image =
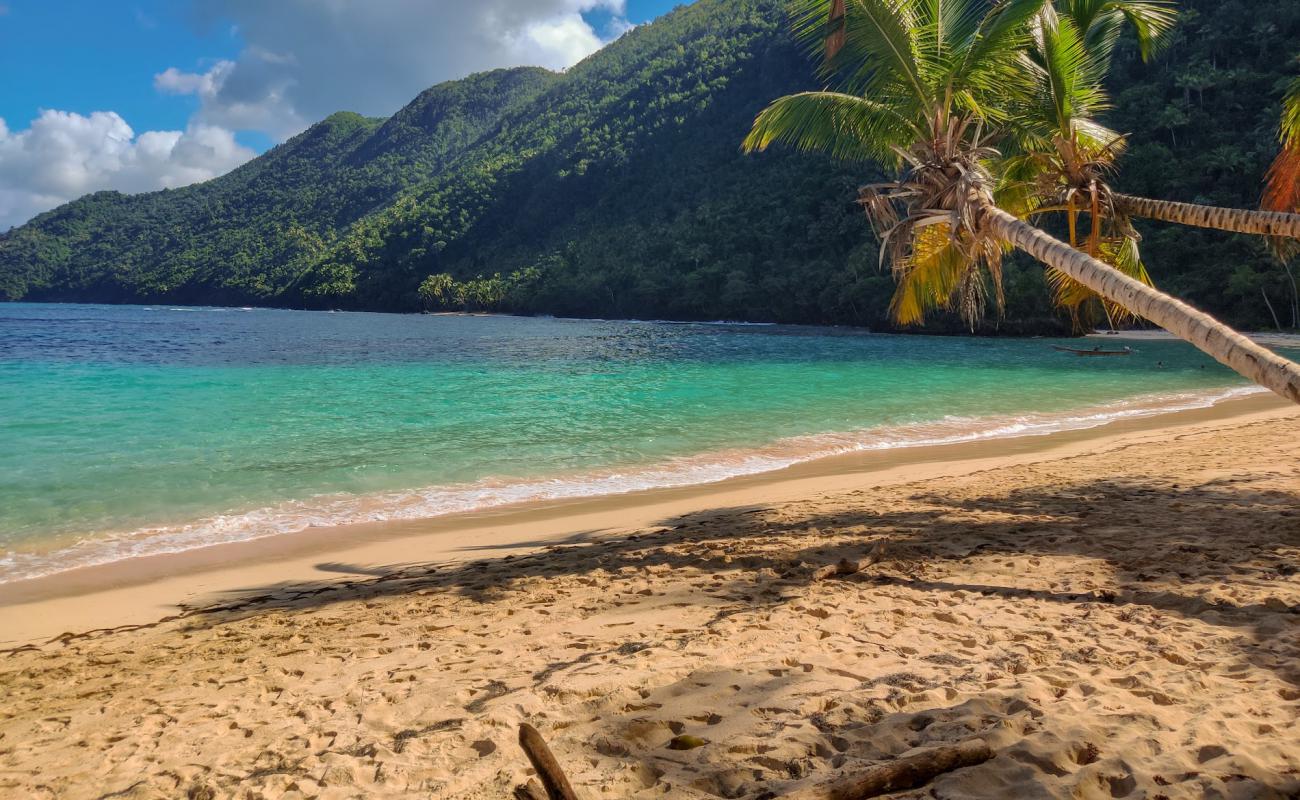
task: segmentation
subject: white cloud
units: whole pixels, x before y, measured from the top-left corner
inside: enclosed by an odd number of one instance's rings
[[[197,120],[234,129],[256,129],[282,140],[335,111],[350,110],[369,115],[389,115],[431,85],[490,68],[528,65],[565,69],[602,46],[603,39],[581,15],[596,8],[614,16],[607,29],[616,35],[627,29],[624,0],[370,0],[363,2],[342,0],[196,0],[200,19],[233,24],[247,46],[234,62],[221,62],[202,74],[171,68],[156,76],[155,85],[163,91],[198,95],[202,104]]]
[[[221,60],[205,74],[182,72],[173,66],[154,76],[154,88],[161,93],[180,95],[196,94],[205,98],[214,96],[226,76],[234,66],[234,61]]]
[[[223,0],[192,0],[198,18],[238,33],[246,46],[235,60],[221,60],[195,72],[171,65],[154,76],[154,89],[162,94],[195,96],[200,103],[186,130],[135,133],[121,116],[110,111],[81,114],[46,110],[24,131],[11,131],[0,119],[0,231],[83,194],[104,189],[134,192],[177,187],[220,175],[255,155],[235,142],[232,130],[256,130],[282,141],[337,110],[350,110],[369,115],[389,115],[431,85],[482,70],[525,65],[566,69],[605,43],[582,14],[599,9],[608,20],[603,33],[615,37],[631,27],[626,20],[624,0]],[[8,6],[0,0],[0,15]]]
[[[602,43],[594,31],[579,14],[570,14],[553,19],[538,21],[528,26],[512,44],[518,52],[536,51],[553,58],[563,66],[567,66],[580,60],[600,47]]]
[[[12,132],[0,118],[0,231],[24,222],[32,216],[90,192],[106,189],[134,192],[183,186],[220,175],[253,157],[253,151],[237,144],[230,130],[195,122],[186,131],[149,131],[136,135],[124,119],[114,112],[95,112],[89,115],[47,109],[25,130]]]

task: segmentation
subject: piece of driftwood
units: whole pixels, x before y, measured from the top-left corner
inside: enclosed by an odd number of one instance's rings
[[[578,800],[578,796],[569,783],[562,769],[548,746],[537,730],[527,723],[521,723],[519,730],[519,744],[537,772],[546,796],[551,800]],[[527,785],[516,789],[516,798],[520,797],[519,793],[520,789],[527,789]],[[530,794],[523,796],[531,800]]]
[[[882,539],[876,543],[865,557],[856,560],[842,559],[836,564],[820,568],[813,573],[813,580],[823,580],[833,577],[850,575],[861,571],[875,564],[884,559],[886,552],[888,540]]]
[[[862,800],[923,785],[939,775],[958,769],[979,764],[993,758],[994,752],[983,739],[971,739],[956,745],[938,747],[871,767],[862,772],[834,782],[800,789],[782,796],[782,800]]]
[[[525,784],[521,784],[515,787],[514,792],[515,800],[548,800],[546,792],[536,780],[530,780]]]

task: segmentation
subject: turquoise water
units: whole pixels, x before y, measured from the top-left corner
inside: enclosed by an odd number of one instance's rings
[[[1083,359],[1050,350],[1049,341],[895,336],[805,328],[189,308],[0,304],[0,582],[147,553],[177,550],[336,523],[425,517],[539,498],[581,496],[708,481],[771,469],[836,452],[1081,427],[1165,407],[1197,405],[1244,387],[1240,379],[1180,342],[1141,342],[1130,358]]]

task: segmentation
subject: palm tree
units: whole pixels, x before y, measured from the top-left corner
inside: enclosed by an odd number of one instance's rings
[[[1271,175],[1270,190],[1263,210],[1237,209],[1143,198],[1113,191],[1105,187],[1104,211],[1192,226],[1290,239],[1300,239],[1300,214],[1292,213],[1300,209],[1300,87],[1298,80],[1288,94],[1296,96],[1283,120],[1284,156],[1288,150],[1284,143],[1293,140],[1297,155],[1288,160],[1280,156]],[[1072,23],[1083,37],[1086,51],[1098,88],[1108,66],[1112,52],[1126,23],[1131,25],[1137,35],[1142,57],[1148,59],[1162,48],[1177,19],[1172,0],[1057,0],[1062,23]],[[1290,122],[1292,133],[1288,133],[1287,113],[1292,114]]]
[[[1066,214],[1069,244],[1079,248],[1079,216],[1089,214],[1089,230],[1083,250],[1137,280],[1152,284],[1138,250],[1139,237],[1125,215],[1114,210],[1109,182],[1116,158],[1125,148],[1125,138],[1097,122],[1094,117],[1109,106],[1103,84],[1115,39],[1112,35],[1098,37],[1097,31],[1116,32],[1127,14],[1142,24],[1136,26],[1144,55],[1155,50],[1171,22],[1163,3],[1076,0],[1064,3],[1062,13],[1047,2],[1031,25],[1031,43],[1026,64],[1034,85],[1030,103],[1021,110],[1016,123],[1031,149],[1004,159],[998,168],[1006,201],[1020,200],[1019,216],[1033,212],[1062,211]],[[1047,276],[1057,305],[1069,309],[1077,330],[1091,324],[1082,311],[1099,298],[1093,291],[1051,267]],[[1116,319],[1131,316],[1115,303],[1100,303],[1113,329]],[[1010,190],[1017,185],[1023,187],[1019,193]],[[1002,206],[1017,210],[1004,201]]]
[[[1295,249],[1294,240],[1300,240],[1300,199],[1300,78],[1291,85],[1285,102],[1282,129],[1283,148],[1269,169],[1263,210],[1238,209],[1144,198],[1118,193],[1113,194],[1114,208],[1129,215],[1196,227],[1272,237],[1285,249]]]
[[[1016,112],[1029,103],[1035,84],[1024,64],[1033,22],[1043,9],[1045,0],[843,0],[794,0],[793,21],[796,35],[813,50],[825,53],[824,73],[839,82],[841,91],[806,92],[779,98],[759,114],[743,146],[748,151],[761,150],[776,142],[853,159],[894,163],[898,169],[897,181],[864,189],[862,199],[900,285],[894,308],[903,317],[907,303],[937,297],[971,321],[983,306],[989,282],[1000,299],[1001,256],[1008,245],[1019,248],[1103,297],[1179,335],[1240,374],[1300,404],[1300,368],[1199,311],[1046,234],[997,204],[994,171],[998,143],[1020,146]]]
[[[1291,84],[1285,100],[1281,134],[1283,149],[1269,170],[1268,185],[1262,210],[1236,209],[1159,200],[1113,192],[1113,208],[1124,214],[1197,227],[1300,240],[1300,190],[1300,78]],[[1063,15],[1068,12],[1087,34],[1089,47],[1108,58],[1124,20],[1131,22],[1138,33],[1144,59],[1159,48],[1174,19],[1172,3],[1167,0],[1148,0],[1141,2],[1121,0],[1060,0]],[[1107,13],[1089,14],[1090,6],[1107,6]]]
[[[1093,117],[1107,106],[1102,83],[1122,26],[1131,21],[1144,59],[1161,50],[1176,18],[1172,3],[1167,0],[1059,0],[1059,21],[1054,7],[1046,7],[1038,23],[1030,53],[1037,80],[1036,105],[1028,108],[1028,122],[1046,126],[1046,136],[1038,151],[1026,157],[1047,204],[1042,210],[1066,211],[1071,245],[1076,244],[1076,227],[1081,199],[1091,217],[1087,251],[1145,283],[1150,281],[1138,254],[1138,237],[1130,222],[1131,214],[1168,217],[1168,209],[1175,209],[1186,218],[1196,218],[1207,226],[1261,233],[1272,232],[1276,218],[1226,209],[1173,204],[1115,193],[1108,181],[1125,146],[1124,137],[1099,125]],[[1284,148],[1270,174],[1272,182],[1264,204],[1265,211],[1300,211],[1300,154],[1288,166],[1287,117],[1284,113],[1282,133]],[[1054,271],[1048,271],[1057,304],[1069,309],[1078,328],[1083,307],[1091,307],[1094,293]],[[1285,260],[1297,250],[1300,240],[1275,235],[1271,240],[1289,276],[1293,277]],[[1290,92],[1296,96],[1284,104],[1293,111],[1294,147],[1300,153],[1300,84],[1298,80]],[[1101,304],[1109,320],[1124,315],[1111,304]],[[1111,227],[1111,235],[1099,239],[1099,228]],[[1015,175],[1016,159],[1009,160],[1007,173]]]
[[[1115,208],[1129,215],[1184,225],[1239,233],[1300,239],[1300,213],[1291,213],[1263,210],[1238,209],[1144,198],[1115,192],[1113,196]]]
[[[443,307],[454,297],[455,282],[452,276],[447,273],[431,274],[420,284],[417,290],[426,307],[431,308]]]
[[[1084,34],[1086,47],[1090,54],[1107,66],[1122,29],[1127,25],[1131,26],[1137,38],[1142,59],[1148,60],[1165,45],[1176,21],[1176,13],[1173,0],[1059,0],[1056,6],[1062,17],[1066,17]]]

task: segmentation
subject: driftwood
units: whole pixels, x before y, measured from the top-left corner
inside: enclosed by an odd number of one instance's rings
[[[861,571],[875,564],[884,559],[886,552],[888,540],[882,539],[876,543],[864,558],[856,560],[842,559],[836,564],[823,567],[816,570],[811,578],[816,581],[824,580],[833,577],[850,575]]]
[[[835,782],[804,788],[782,796],[782,800],[862,800],[923,785],[942,773],[979,764],[993,758],[994,753],[983,739],[973,739],[955,745],[938,747],[871,767],[860,773]]]
[[[534,781],[516,788],[515,795],[518,800],[540,800],[545,797],[551,800],[578,800],[578,796],[569,783],[562,769],[544,740],[535,728],[526,723],[521,723],[519,730],[519,743],[535,769],[541,782],[541,787]],[[544,788],[545,794],[539,793]]]
[[[548,800],[547,794],[540,784],[535,780],[530,780],[525,784],[521,784],[515,787],[514,792],[515,800]]]

